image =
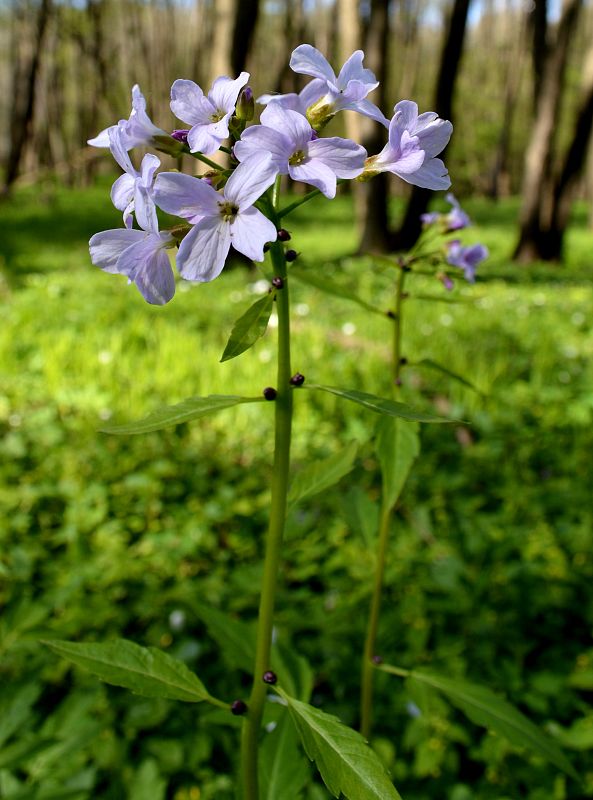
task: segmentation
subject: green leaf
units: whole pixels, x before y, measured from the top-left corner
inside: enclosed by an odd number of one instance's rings
[[[436,302],[452,304],[466,303],[471,301],[465,298],[456,296],[452,297],[446,294],[438,295],[410,293],[407,299],[414,300],[418,300],[432,302]]]
[[[300,800],[302,791],[309,778],[309,766],[298,745],[298,734],[289,716],[286,711],[280,721],[271,733],[266,733],[261,747],[260,772],[261,796],[263,800],[280,800],[284,798],[292,800]]]
[[[129,800],[164,800],[165,796],[167,782],[160,774],[157,763],[154,759],[148,758],[142,762],[139,768],[135,772],[129,796]]]
[[[56,743],[56,739],[33,738],[35,739],[24,738],[16,741],[3,748],[0,753],[0,769],[4,769],[13,770],[26,763]]]
[[[214,701],[196,675],[189,670],[182,662],[155,648],[145,648],[126,640],[120,639],[112,642],[88,644],[54,640],[42,642],[59,655],[94,674],[107,683],[130,689],[133,693],[147,697],[157,697],[192,702],[213,701],[218,705],[221,701]]]
[[[325,459],[308,465],[298,473],[293,479],[288,498],[289,505],[293,505],[302,500],[315,495],[329,488],[338,482],[352,470],[357,453],[358,447],[356,442],[353,442],[343,450]]]
[[[248,673],[252,673],[255,659],[255,645],[256,631],[254,625],[237,619],[218,609],[207,606],[193,601],[192,607],[207,627],[209,633],[219,646],[227,664],[231,667],[239,669]]]
[[[417,423],[396,418],[384,417],[379,422],[376,447],[382,473],[383,505],[390,509],[394,507],[400,495],[412,466],[420,451],[420,446]]]
[[[254,345],[257,340],[263,336],[267,328],[274,301],[274,293],[269,293],[257,300],[236,322],[232,330],[227,344],[221,358],[221,362],[229,360],[241,354]]]
[[[354,302],[366,310],[380,315],[384,317],[385,312],[369,303],[363,300],[356,294],[341,286],[325,276],[322,277],[312,272],[293,268],[290,274],[302,282],[333,296],[336,296]]]
[[[303,389],[321,390],[356,403],[379,414],[422,422],[441,423],[450,422],[450,420],[416,410],[406,404],[355,390],[348,390],[335,387],[313,384],[304,384]]]
[[[342,514],[350,529],[356,533],[360,533],[367,547],[372,547],[376,539],[379,525],[379,508],[377,503],[373,501],[360,486],[354,486],[344,495],[341,508]]]
[[[220,410],[244,403],[265,402],[263,397],[250,398],[231,395],[211,395],[206,397],[193,397],[174,405],[164,407],[137,421],[120,425],[112,426],[101,429],[104,433],[129,435],[145,433],[155,431],[202,417]]]
[[[431,359],[423,359],[417,362],[410,362],[408,366],[423,367],[442,373],[455,381],[476,392],[482,394],[480,390],[469,381],[436,362]]]
[[[13,687],[11,693],[7,694],[0,706],[0,747],[19,729],[31,714],[33,704],[37,701],[41,693],[41,686],[36,683],[30,683],[17,690]]]
[[[545,734],[532,722],[507,701],[503,699],[487,688],[459,679],[454,680],[423,670],[414,670],[409,672],[409,680],[420,682],[446,695],[450,702],[462,711],[475,723],[504,737],[517,746],[528,748],[576,779],[580,780],[578,775],[555,741]],[[387,672],[393,671],[383,664],[381,669]]]
[[[335,717],[289,696],[281,689],[277,688],[278,692],[286,701],[305,750],[310,759],[315,762],[325,784],[332,795],[337,798],[342,794],[349,800],[401,800],[379,758],[359,733],[344,725]]]
[[[312,694],[314,674],[308,661],[285,642],[281,638],[281,633],[272,645],[271,660],[271,667],[278,677],[279,682],[287,689],[289,694],[304,702],[308,702]]]

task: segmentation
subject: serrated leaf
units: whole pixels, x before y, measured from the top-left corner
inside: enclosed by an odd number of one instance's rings
[[[267,328],[273,306],[274,296],[272,292],[257,300],[235,323],[221,359],[221,363],[238,356],[254,345],[257,340],[263,336]]]
[[[414,670],[409,673],[409,680],[423,683],[445,695],[451,703],[461,710],[475,723],[501,735],[517,746],[528,748],[576,779],[580,780],[578,775],[555,741],[545,734],[539,728],[507,701],[486,688],[463,680],[452,680],[434,673],[421,670]],[[383,666],[384,671],[390,671]]]
[[[257,402],[264,402],[264,397],[256,397],[252,398],[230,395],[211,395],[206,397],[197,397],[189,398],[175,405],[163,407],[140,420],[120,425],[110,426],[100,430],[105,433],[123,435],[132,435],[156,431],[171,426],[190,421],[227,408],[241,404]]]
[[[358,404],[376,413],[420,422],[443,423],[452,421],[445,418],[418,411],[406,404],[355,390],[349,390],[336,387],[313,384],[304,384],[303,389],[321,390]]]
[[[285,699],[307,755],[315,763],[328,790],[336,798],[343,794],[347,800],[401,800],[400,795],[392,784],[386,771],[378,757],[359,733],[341,723],[339,719],[312,706],[292,698],[281,689],[277,689],[280,695]]]
[[[354,302],[366,310],[380,315],[384,317],[385,312],[369,303],[363,300],[356,294],[341,286],[325,276],[321,277],[308,271],[293,269],[291,272],[291,277],[295,277],[300,281],[331,295]]]
[[[54,640],[43,642],[58,655],[91,672],[107,683],[129,689],[136,694],[148,697],[157,697],[191,702],[214,701],[198,677],[187,668],[184,663],[155,648],[145,648],[124,639],[120,639],[112,642],[88,644]]]
[[[39,697],[41,693],[41,685],[34,683],[30,683],[15,691],[13,686],[11,694],[0,705],[0,747],[13,735],[26,720],[30,716],[32,707]]]
[[[308,763],[298,745],[298,737],[297,732],[287,712],[286,712],[272,732],[264,734],[264,738],[261,746],[260,773],[261,796],[262,800],[279,800],[283,798],[294,800],[298,800],[302,797],[301,793],[309,777],[309,770]]]
[[[376,444],[376,449],[382,471],[382,483],[383,503],[384,507],[390,509],[394,507],[404,486],[412,466],[420,451],[420,446],[417,423],[397,418],[384,417],[379,421]]]
[[[329,488],[338,482],[352,470],[357,453],[358,447],[356,442],[352,442],[348,447],[325,459],[308,465],[294,476],[288,498],[289,505],[293,505],[302,500],[315,495]]]
[[[344,496],[342,503],[341,511],[351,530],[362,535],[363,540],[368,547],[372,547],[377,535],[379,524],[379,507],[360,486],[352,486]]]
[[[281,685],[287,689],[289,694],[304,702],[308,702],[312,694],[314,674],[308,661],[287,644],[278,636],[272,645],[271,660],[271,668],[276,674]]]
[[[479,394],[482,394],[480,390],[469,381],[452,371],[431,359],[423,359],[417,362],[410,362],[409,366],[427,368],[445,375],[466,387],[471,389]]]

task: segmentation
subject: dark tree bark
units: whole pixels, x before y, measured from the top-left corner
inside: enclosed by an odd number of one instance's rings
[[[470,0],[454,0],[447,31],[442,50],[435,94],[434,109],[440,117],[451,120],[455,85],[463,49]],[[430,190],[413,187],[401,226],[392,239],[392,248],[400,250],[409,249],[417,240],[422,230],[420,215],[426,211],[432,194]]]
[[[532,8],[528,15],[529,31],[531,43],[531,51],[533,75],[534,79],[533,88],[533,105],[534,113],[536,112],[542,86],[546,59],[548,48],[548,15],[547,0],[534,0]]]
[[[250,51],[256,27],[259,13],[260,5],[259,0],[237,0],[236,5],[232,41],[231,58],[231,62],[233,73],[232,77],[238,76],[245,68]]]
[[[39,9],[33,51],[29,68],[23,86],[14,87],[15,104],[18,96],[23,97],[23,103],[16,111],[11,132],[11,139],[2,194],[8,194],[12,185],[18,176],[26,143],[30,135],[35,107],[37,80],[40,68],[43,45],[52,10],[52,0],[42,0]]]
[[[526,153],[522,193],[522,205],[519,220],[520,227],[519,240],[514,252],[514,259],[523,263],[528,263],[539,258],[548,259],[548,233],[552,194],[551,174],[558,117],[561,107],[566,67],[571,39],[575,30],[581,6],[581,0],[566,0],[558,26],[554,44],[548,48],[541,91],[540,91],[536,118]]]
[[[356,198],[361,234],[358,252],[389,252],[390,244],[388,210],[389,198],[389,181],[386,173],[381,173],[367,183],[361,183],[356,186]],[[387,98],[388,56],[390,25],[390,0],[371,0],[370,13],[365,33],[365,51],[369,67],[373,70],[380,84],[372,96],[373,102],[385,111]],[[372,154],[380,152],[384,143],[385,129],[377,123],[372,123],[366,126],[366,133],[361,144]]]
[[[569,219],[575,187],[586,163],[593,126],[593,47],[589,52],[584,73],[582,101],[577,115],[573,138],[554,183],[553,198],[549,224],[544,232],[545,240],[544,256],[547,260],[562,260],[564,235]]]

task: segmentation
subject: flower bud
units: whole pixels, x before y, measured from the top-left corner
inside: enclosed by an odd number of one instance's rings
[[[187,144],[189,131],[188,129],[177,129],[171,132],[171,137],[184,144]]]
[[[294,386],[302,386],[305,380],[305,376],[298,372],[297,371],[290,379],[289,383]]]
[[[254,117],[255,107],[253,93],[252,89],[248,86],[243,88],[240,94],[236,105],[235,116],[239,119],[245,121],[251,121]]]
[[[152,143],[156,149],[174,157],[178,157],[183,153],[188,151],[187,142],[171,134],[172,135],[157,135],[153,136]],[[172,133],[178,133],[176,131]]]
[[[266,671],[262,677],[263,682],[267,684],[273,685],[277,683],[277,678],[276,674],[272,671]]]

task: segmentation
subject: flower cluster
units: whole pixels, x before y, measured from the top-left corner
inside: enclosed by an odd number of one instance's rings
[[[281,174],[310,185],[330,199],[335,197],[338,181],[348,179],[368,180],[381,171],[391,173],[416,186],[437,190],[451,186],[447,170],[439,155],[449,142],[453,125],[432,112],[419,114],[417,104],[407,99],[396,104],[391,121],[366,97],[379,85],[371,71],[363,67],[364,53],[358,49],[345,63],[337,76],[321,52],[305,43],[293,51],[289,65],[295,72],[313,78],[299,94],[264,95],[257,99],[264,107],[258,124],[246,126],[253,116],[253,96],[248,85],[250,75],[244,71],[235,79],[223,76],[216,79],[207,94],[192,80],[177,80],[172,84],[170,107],[176,118],[192,127],[173,130],[170,135],[152,123],[147,114],[145,100],[137,84],[132,91],[132,114],[88,141],[93,146],[109,148],[124,173],[114,183],[111,194],[113,205],[123,213],[124,228],[98,233],[90,239],[91,262],[105,271],[126,275],[149,303],[163,304],[172,298],[176,287],[167,251],[177,248],[176,264],[180,276],[190,281],[211,281],[221,273],[231,246],[253,261],[263,261],[265,245],[277,239],[277,221],[269,190]],[[358,112],[388,129],[387,142],[379,154],[369,156],[362,146],[346,138],[320,135],[328,122],[343,109]],[[213,169],[200,178],[177,172],[157,172],[161,162],[154,154],[145,155],[139,169],[135,168],[128,151],[137,146],[151,146],[175,156],[187,152]],[[181,223],[166,231],[159,231],[157,208],[180,218]],[[220,166],[208,158],[221,150],[229,155],[229,166]]]

